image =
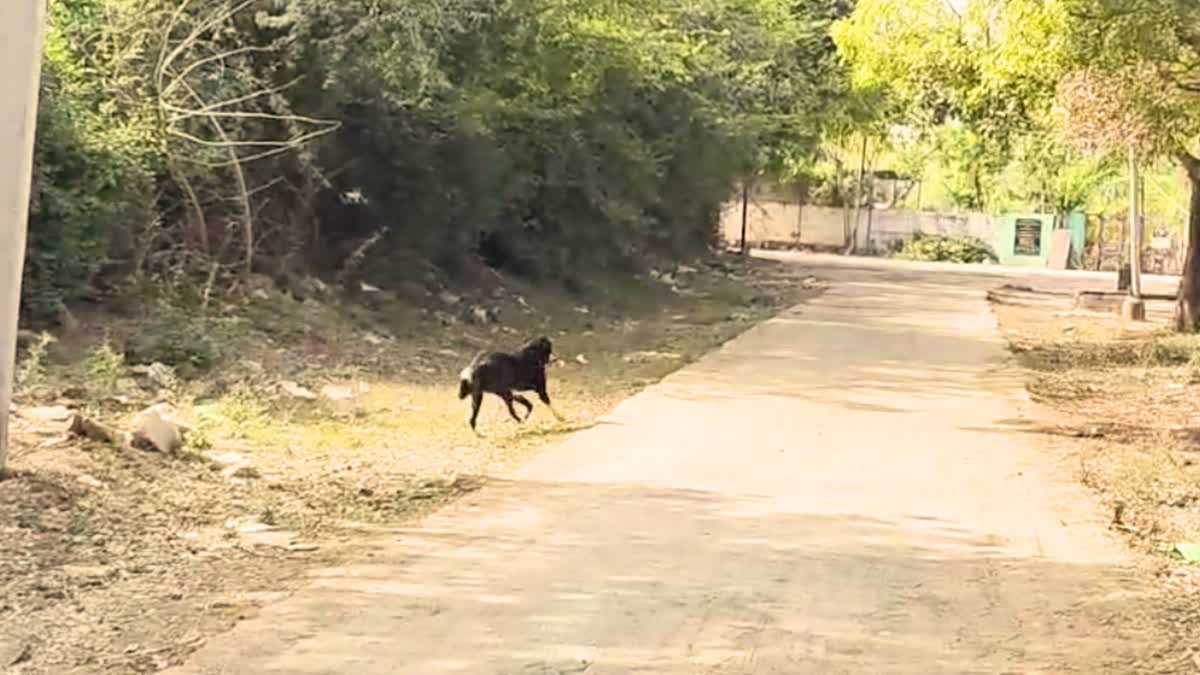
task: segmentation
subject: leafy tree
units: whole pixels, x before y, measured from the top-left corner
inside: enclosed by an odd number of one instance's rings
[[[1144,157],[1171,156],[1180,164],[1191,184],[1187,254],[1176,310],[1176,326],[1180,331],[1200,331],[1200,159],[1194,147],[1200,131],[1200,116],[1197,112],[1200,65],[1200,5],[1182,0],[1143,0],[1117,2],[1109,0],[1072,0],[1066,4],[1073,20],[1067,51],[1077,69],[1062,81],[1058,94],[1061,124],[1081,145],[1099,153],[1124,154],[1131,151]]]
[[[895,119],[915,127],[950,170],[946,191],[957,206],[978,210],[997,204],[1008,190],[998,178],[1011,163],[1026,164],[1036,146],[1044,175],[1035,179],[1024,199],[1029,200],[1051,193],[1049,201],[1059,207],[1080,202],[1078,192],[1105,175],[1075,157],[1054,138],[1050,107],[1057,82],[1070,63],[1062,35],[1068,18],[1060,4],[1029,0],[972,0],[960,6],[940,0],[899,3],[885,0],[863,0],[852,17],[834,29],[838,44],[854,66],[855,81],[860,86],[886,90],[896,103]],[[1049,178],[1064,171],[1076,174],[1074,179],[1060,181]]]
[[[852,8],[846,0],[711,0],[650,3],[627,0],[106,0],[56,1],[48,57],[27,305],[51,305],[87,294],[103,273],[204,281],[207,290],[226,288],[253,271],[286,277],[306,265],[330,272],[349,268],[382,281],[410,273],[412,258],[431,259],[450,272],[472,251],[510,272],[572,281],[591,267],[630,269],[643,257],[689,255],[713,241],[721,203],[739,178],[760,173],[793,174],[811,160],[820,139],[841,112],[849,84],[828,27]],[[348,190],[364,194],[363,203],[342,204]]]

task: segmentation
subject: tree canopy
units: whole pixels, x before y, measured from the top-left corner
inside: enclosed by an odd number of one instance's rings
[[[639,256],[688,254],[713,242],[720,205],[740,178],[751,174],[792,172],[816,151],[825,129],[841,117],[851,87],[828,28],[852,9],[847,0],[671,0],[659,3],[618,0],[63,0],[53,3],[47,49],[25,306],[34,314],[100,291],[98,284],[143,277],[200,278],[228,284],[251,271],[283,276],[303,265],[335,273],[370,240],[359,274],[396,275],[402,260],[425,258],[452,272],[463,256],[476,253],[515,273],[565,279],[589,267],[636,267]],[[366,199],[349,205],[339,197],[351,190]]]

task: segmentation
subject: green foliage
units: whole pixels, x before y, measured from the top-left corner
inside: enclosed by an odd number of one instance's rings
[[[938,0],[899,3],[886,0],[863,0],[851,18],[839,24],[833,32],[841,49],[852,64],[856,85],[872,91],[883,90],[893,103],[889,116],[897,122],[911,126],[935,152],[928,162],[944,166],[945,188],[951,206],[973,209],[994,209],[1014,200],[1027,206],[1047,202],[1051,204],[1075,204],[1087,199],[1078,193],[1107,177],[1101,168],[1082,161],[1056,138],[1051,111],[1058,82],[1072,67],[1066,38],[1071,17],[1064,4],[1025,0],[973,0],[957,5]],[[1029,163],[1031,141],[1042,153],[1039,164]],[[1014,186],[1004,175],[1013,167],[1021,177]],[[1058,172],[1073,172],[1073,176],[1057,179]]]
[[[97,387],[98,391],[106,393],[112,393],[118,390],[120,381],[127,376],[127,371],[124,353],[116,350],[109,341],[105,340],[87,354],[82,365],[89,385]]]
[[[20,392],[26,392],[43,384],[46,378],[49,346],[56,340],[50,333],[42,332],[31,338],[19,351],[14,374],[14,388]]]
[[[155,315],[142,320],[138,332],[128,337],[124,346],[123,357],[128,363],[146,365],[158,362],[178,369],[184,375],[213,368],[222,356],[222,332],[215,322],[163,303]]]
[[[183,3],[166,0],[62,0],[52,5],[26,306],[38,314],[92,293],[103,271],[129,272],[154,278],[213,277],[218,285],[234,282],[235,272],[280,272],[311,263],[335,270],[367,239],[380,239],[366,253],[360,273],[378,276],[404,274],[394,262],[415,252],[452,270],[467,253],[478,252],[514,273],[568,279],[590,266],[631,269],[642,255],[689,254],[713,241],[720,205],[740,177],[761,173],[796,173],[810,160],[824,132],[847,116],[848,79],[828,33],[830,24],[851,11],[847,0],[714,0],[647,3],[630,0],[313,0]],[[359,190],[369,201],[351,209],[338,202],[345,190]],[[189,349],[149,348],[189,362]]]
[[[119,250],[137,230],[136,226],[153,218],[148,212],[153,197],[154,177],[160,144],[154,133],[153,115],[145,101],[125,108],[114,98],[118,89],[127,86],[119,69],[129,56],[114,41],[116,16],[101,13],[102,0],[65,0],[52,3],[46,40],[30,219],[30,230],[24,282],[24,306],[27,313],[39,316],[52,315],[61,304],[94,294],[94,281],[112,254],[128,252]]]
[[[997,257],[988,244],[974,237],[952,237],[941,235],[924,235],[919,233],[908,241],[897,256],[903,259],[917,261],[948,262],[967,264],[975,264],[989,262],[997,262]]]

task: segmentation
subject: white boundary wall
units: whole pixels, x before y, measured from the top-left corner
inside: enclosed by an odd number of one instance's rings
[[[846,216],[843,209],[802,205],[796,202],[759,196],[751,198],[747,211],[747,238],[750,245],[793,245],[842,247],[846,245],[845,228]],[[858,249],[884,250],[894,242],[904,242],[917,233],[977,237],[994,246],[999,220],[985,214],[968,212],[948,214],[901,209],[864,209],[860,212],[858,231]],[[726,203],[722,210],[721,231],[726,243],[740,243],[742,217],[742,204],[739,198]],[[853,209],[849,219],[853,221]]]

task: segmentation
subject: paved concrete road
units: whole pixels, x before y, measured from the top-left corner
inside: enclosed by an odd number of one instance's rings
[[[807,260],[834,283],[828,293],[763,325],[622,405],[603,423],[548,451],[517,474],[377,544],[368,558],[316,574],[310,587],[213,641],[173,675],[350,674],[755,674],[1126,673],[1154,646],[1123,617],[1140,605],[1139,585],[1121,546],[1109,538],[1089,496],[1037,437],[1022,432],[1027,403],[1018,374],[1011,367],[982,293],[993,280],[882,265],[831,265]]]

